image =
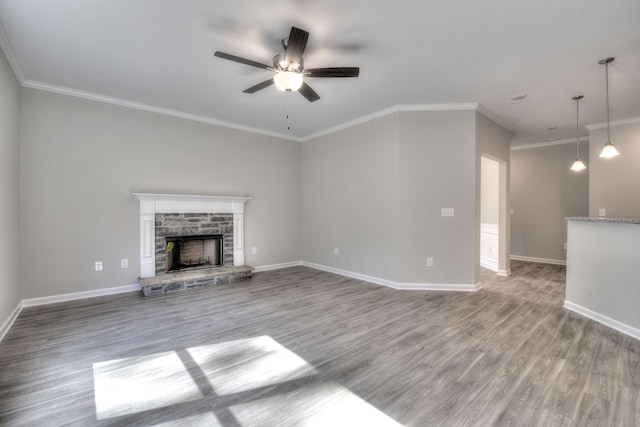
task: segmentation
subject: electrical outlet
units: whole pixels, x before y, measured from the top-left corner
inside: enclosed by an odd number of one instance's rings
[[[512,208],[510,210],[510,215],[513,216],[515,215],[515,210],[516,209]]]
[[[252,255],[256,255],[258,252],[258,251],[257,247],[252,247],[251,252]]]
[[[95,263],[95,271],[102,271],[103,269],[103,265],[102,261],[98,261],[96,262]]]
[[[433,267],[434,263],[434,259],[430,257],[428,257],[427,260],[427,267]]]
[[[606,209],[600,208],[598,211],[599,218],[600,217],[605,217],[606,215]]]
[[[339,250],[338,248],[334,248],[334,255],[338,256],[339,254]]]
[[[121,268],[124,269],[128,268],[128,259],[121,259],[120,264],[121,264]]]

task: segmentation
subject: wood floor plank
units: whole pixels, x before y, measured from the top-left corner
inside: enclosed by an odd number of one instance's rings
[[[185,292],[144,298],[136,292],[25,308],[0,345],[0,425],[79,425],[200,425],[242,427],[249,425],[289,426],[315,422],[354,426],[354,420],[365,420],[372,425],[542,425],[563,426],[640,424],[640,342],[562,308],[564,297],[565,267],[513,261],[511,277],[500,277],[483,270],[483,289],[475,293],[399,291],[308,268],[297,267],[255,274],[252,280]],[[144,397],[168,385],[178,386],[178,393],[162,401],[146,401]],[[153,362],[171,359],[170,365]]]

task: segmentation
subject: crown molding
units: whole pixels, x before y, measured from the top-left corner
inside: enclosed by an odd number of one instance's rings
[[[508,130],[513,131],[510,127],[479,103],[424,104],[406,104],[393,106],[309,135],[301,137],[293,137],[289,135],[267,131],[260,129],[223,121],[211,118],[136,102],[56,85],[49,84],[31,80],[27,80],[20,83],[23,87],[45,91],[130,108],[184,119],[233,129],[298,142],[304,142],[342,130],[346,129],[397,113],[404,112],[467,111],[476,111]]]
[[[510,132],[513,132],[513,128],[511,124],[509,124],[501,119],[493,113],[487,109],[484,105],[478,103],[477,111],[484,116],[490,120],[496,123],[502,127]]]
[[[24,81],[24,76],[20,68],[16,57],[13,49],[6,33],[1,23],[0,24],[0,48],[3,51],[6,58],[14,73],[14,74],[20,85],[23,85]]]
[[[514,151],[546,147],[554,146],[572,143],[576,143],[576,138],[569,138],[567,139],[563,139],[545,142],[540,142],[524,144],[510,147],[510,151]],[[589,137],[584,136],[579,138],[579,142],[589,141]]]
[[[206,117],[169,109],[113,97],[106,96],[90,92],[86,92],[61,86],[47,84],[35,81],[27,80],[22,83],[23,87],[41,90],[54,93],[86,99],[109,104],[131,108],[143,111],[155,113],[179,118],[233,129],[261,135],[273,137],[300,142],[300,138],[278,133],[266,131],[261,129],[250,127]]]
[[[609,122],[611,127],[640,123],[640,117],[635,117],[633,118],[623,119]],[[584,126],[590,131],[605,128],[607,127],[607,122],[600,123],[587,125]]]
[[[478,111],[491,120],[495,120],[480,110],[481,109],[491,115],[493,115],[477,103],[453,103],[449,104],[408,104],[396,105],[335,126],[306,136],[301,139],[303,143],[320,137],[353,127],[381,118],[397,113],[404,112],[425,112],[448,111]]]

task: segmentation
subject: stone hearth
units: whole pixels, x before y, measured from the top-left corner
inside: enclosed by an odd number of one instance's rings
[[[192,289],[209,286],[228,283],[250,279],[253,268],[246,266],[232,267],[217,267],[186,271],[159,275],[149,278],[140,279],[140,285],[145,296],[157,295],[166,293]]]

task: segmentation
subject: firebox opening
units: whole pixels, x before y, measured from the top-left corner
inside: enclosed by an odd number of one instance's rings
[[[222,248],[223,234],[207,235],[166,237],[166,272],[189,269],[204,268],[223,265],[223,253]]]

